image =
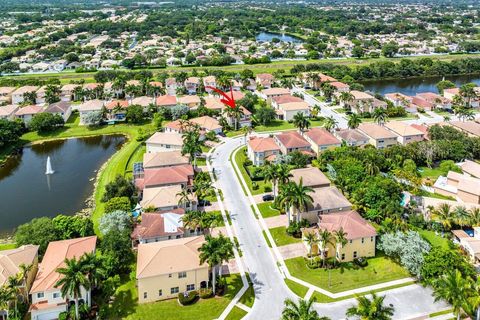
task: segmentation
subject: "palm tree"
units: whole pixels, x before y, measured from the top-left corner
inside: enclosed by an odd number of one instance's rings
[[[309,249],[309,256],[311,259],[312,255],[313,247],[319,243],[319,240],[317,236],[316,232],[306,232],[303,237],[303,241],[308,245]]]
[[[302,133],[307,129],[310,127],[310,122],[308,118],[305,114],[301,112],[297,112],[294,116],[293,119],[293,123],[299,130]]]
[[[241,128],[241,132],[242,131],[244,135],[244,140],[246,146],[247,143],[247,135],[248,135],[252,132],[252,128],[249,126],[244,126]]]
[[[464,306],[471,291],[471,286],[469,281],[463,277],[460,271],[457,270],[449,272],[437,280],[435,283],[436,290],[434,290],[435,301],[445,300],[452,305],[454,313],[457,317],[458,320],[459,320]]]
[[[348,116],[348,123],[347,121],[348,128],[353,129],[354,129],[358,128],[361,123],[362,123],[362,119],[361,118],[358,114],[353,113]]]
[[[277,179],[278,185],[282,185],[287,183],[289,182],[290,174],[290,170],[287,164],[280,164],[276,166],[277,175]]]
[[[322,262],[322,266],[325,267],[325,263],[327,256],[328,244],[334,245],[333,244],[334,236],[333,238],[332,233],[325,229],[320,231],[319,236],[320,249],[321,253]]]
[[[471,217],[469,211],[463,206],[458,206],[453,210],[454,220],[455,224],[462,226],[464,226],[468,225]]]
[[[191,230],[195,230],[196,233],[199,228],[200,228],[201,222],[201,212],[199,211],[188,210],[181,218],[184,228],[187,228]]]
[[[56,270],[61,275],[62,275],[61,279],[56,282],[55,287],[60,287],[60,290],[63,297],[73,297],[75,304],[75,315],[76,319],[79,319],[79,315],[78,300],[81,295],[81,288],[88,290],[90,289],[90,283],[87,277],[84,272],[82,263],[78,260],[74,258],[70,259],[66,258],[64,262],[66,267],[61,267]]]
[[[12,300],[13,296],[12,291],[6,286],[1,286],[0,289],[0,311],[3,311],[3,309],[6,313],[6,319],[10,318],[9,317],[9,311],[10,301]]]
[[[23,285],[25,289],[24,292],[25,297],[27,302],[29,302],[29,294],[27,288],[28,283],[28,278],[30,274],[34,267],[34,265],[32,264],[25,264],[23,263],[19,265],[20,270],[23,281]]]
[[[346,315],[350,317],[350,316],[354,316],[358,317],[362,320],[387,320],[392,319],[394,312],[394,307],[390,305],[390,306],[383,306],[385,296],[378,296],[372,291],[370,300],[367,296],[357,297],[358,306],[347,309]]]
[[[446,231],[451,229],[454,219],[453,211],[452,210],[451,205],[450,205],[446,203],[442,203],[436,208],[431,212],[431,218],[441,224]]]
[[[82,100],[84,96],[84,91],[82,87],[82,86],[78,85],[80,86],[75,87],[73,91],[73,97],[74,101]]]
[[[315,300],[314,298],[310,298],[308,301],[303,299],[299,299],[297,305],[294,301],[290,299],[286,299],[284,303],[285,306],[282,312],[282,320],[330,320],[326,317],[320,317],[316,311],[312,307]]]
[[[315,118],[319,115],[321,111],[321,107],[319,105],[315,104],[311,109],[311,115]]]
[[[7,288],[11,293],[11,298],[13,299],[15,307],[15,315],[18,315],[18,299],[21,294],[22,294],[21,287],[23,283],[23,278],[22,280],[21,274],[19,274],[15,276],[10,276],[7,281]]]
[[[472,226],[479,226],[480,224],[480,208],[471,208],[469,214],[470,214],[469,225]]]
[[[182,156],[188,154],[190,163],[194,162],[193,163],[194,167],[196,167],[196,156],[202,152],[202,148],[203,143],[200,139],[199,129],[196,127],[192,129],[188,128],[182,135],[183,142],[182,151],[181,149]]]
[[[233,249],[233,245],[230,239],[223,236],[221,233],[218,237],[213,237],[209,235],[206,236],[205,239],[206,240],[198,250],[200,253],[199,257],[200,259],[200,264],[207,262],[212,271],[212,276],[213,292],[215,295],[216,287],[216,273],[217,266],[222,264],[222,262],[227,261],[234,257]]]
[[[336,119],[332,116],[326,118],[324,126],[327,131],[332,132],[338,127],[338,123]]]
[[[60,87],[56,85],[50,84],[49,86],[48,84],[45,90],[45,101],[49,104],[51,104],[60,101],[60,97],[59,96],[61,92]]]
[[[340,249],[341,249],[348,243],[348,239],[347,238],[348,234],[345,232],[344,232],[343,228],[338,229],[340,230],[334,231],[335,242],[336,246],[336,256],[337,260],[340,259],[341,259],[340,254]]]
[[[225,108],[224,112],[225,112],[230,119],[234,121],[234,130],[237,130],[238,128],[238,123],[240,119],[240,117],[244,114],[242,108],[241,110],[240,106],[235,106],[235,108],[229,107]]]
[[[354,95],[349,92],[342,92],[339,97],[339,99],[343,104],[344,105],[344,109],[348,109],[346,107],[350,105],[348,104],[354,100]]]
[[[296,216],[296,220],[299,221],[299,216],[297,213],[307,210],[309,205],[311,205],[314,199],[308,194],[314,191],[312,188],[307,186],[303,186],[303,179],[300,179],[299,185],[294,182],[290,182],[282,186],[281,192],[283,193],[281,197],[280,205],[288,207],[287,211],[289,216],[289,221],[291,220],[290,211],[293,208],[293,215]]]
[[[273,195],[276,196],[278,174],[276,165],[267,165],[263,168],[262,172],[264,176],[264,181],[265,183],[270,182],[272,183]]]
[[[82,269],[88,280],[92,288],[96,288],[103,278],[104,279],[106,274],[101,261],[96,255],[97,254],[93,253],[86,253],[80,258],[80,262],[82,266]],[[91,293],[89,289],[87,300],[89,307],[91,304]]]
[[[373,118],[376,123],[383,126],[387,120],[388,118],[386,110],[383,108],[376,108],[373,112]]]
[[[192,194],[191,190],[187,188],[182,188],[182,190],[175,195],[178,197],[178,205],[181,207],[187,208],[189,206],[191,194]]]

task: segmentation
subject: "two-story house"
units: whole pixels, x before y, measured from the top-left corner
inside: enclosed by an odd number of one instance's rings
[[[258,166],[263,165],[266,161],[273,162],[276,158],[281,152],[280,148],[272,137],[263,138],[261,137],[251,137],[247,144],[247,153],[248,157],[254,165]]]
[[[398,143],[397,136],[396,134],[382,126],[372,123],[363,123],[359,126],[358,130],[369,138],[369,143],[379,149],[382,149],[387,147]]]

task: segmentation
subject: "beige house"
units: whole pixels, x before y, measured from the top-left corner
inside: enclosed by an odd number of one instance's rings
[[[369,138],[369,143],[375,146],[376,148],[381,149],[397,144],[397,135],[391,131],[382,126],[372,123],[363,123],[359,126],[358,130]]]
[[[77,108],[79,112],[80,120],[80,124],[85,124],[86,120],[86,118],[89,114],[94,113],[101,112],[103,109],[105,104],[103,100],[94,99],[85,102],[78,106]]]
[[[312,204],[306,212],[299,213],[298,218],[300,220],[304,219],[308,220],[311,224],[318,223],[320,215],[327,214],[335,212],[347,211],[352,209],[352,205],[338,189],[334,186],[327,186],[329,187],[314,188],[312,193],[309,193],[313,200]]]
[[[24,86],[22,87],[21,87],[12,92],[11,95],[12,104],[19,105],[17,104],[22,104],[24,101],[24,95],[27,93],[31,92],[35,92],[40,88],[37,86]]]
[[[343,248],[340,244],[328,244],[323,251],[326,258],[335,257],[338,261],[345,262],[349,262],[361,257],[375,257],[376,232],[375,228],[364,219],[355,211],[347,211],[321,215],[319,217],[318,227],[314,228],[307,228],[302,230],[304,235],[312,232],[318,235],[321,231],[326,230],[333,234],[336,231],[342,230],[346,233],[347,243]],[[318,254],[322,247],[322,243],[311,248],[313,254]]]
[[[285,155],[295,151],[303,152],[312,155],[310,143],[296,131],[288,131],[274,136],[273,140],[274,139],[276,143],[280,148],[281,152]]]
[[[251,137],[247,144],[247,153],[248,157],[254,165],[258,166],[263,165],[266,161],[273,162],[276,158],[281,152],[280,148],[275,142],[274,138],[269,137],[265,138],[257,137]]]
[[[147,153],[143,155],[143,169],[149,169],[166,167],[182,165],[188,164],[189,160],[187,156],[182,155],[180,150],[176,150],[172,151],[161,152]]]
[[[31,106],[27,106],[19,108],[15,113],[15,117],[22,120],[23,122],[27,124],[31,121],[34,116],[44,111],[44,108],[40,106],[36,105],[29,105]]]
[[[13,120],[15,117],[15,113],[18,111],[19,107],[18,105],[8,105],[4,106],[0,106],[0,119],[4,119]]]
[[[341,141],[339,140],[327,130],[323,128],[313,128],[304,133],[304,137],[310,144],[313,151],[318,154],[323,151],[333,148],[341,146]]]
[[[181,203],[181,198],[180,194],[183,190],[181,184],[172,185],[159,187],[145,188],[142,194],[142,199],[140,202],[141,207],[145,209],[153,209],[157,211],[168,210],[174,210],[180,208],[190,210],[195,210],[197,207],[197,200],[195,194],[190,194],[188,197],[189,201],[186,203]]]
[[[453,197],[462,202],[473,204],[480,204],[480,179],[476,178],[466,175],[451,171],[449,171],[446,177],[440,176],[436,181],[434,185],[435,192],[444,195]]]
[[[9,277],[15,277],[21,273],[21,266],[22,264],[26,266],[33,265],[32,269],[28,275],[26,283],[22,283],[21,289],[28,293],[37,272],[38,264],[38,250],[39,246],[35,245],[24,245],[14,249],[0,251],[0,287],[6,285]]]
[[[209,280],[209,268],[207,263],[199,264],[199,249],[205,240],[203,236],[183,238],[166,241],[142,244],[138,245],[137,266],[136,277],[139,303],[145,303],[174,298],[177,298],[179,293],[187,292],[207,287]]]
[[[405,145],[411,142],[420,141],[424,140],[424,133],[409,125],[399,121],[386,122],[385,127],[390,130],[397,135],[398,135],[397,139],[400,144]]]
[[[457,129],[463,132],[472,137],[480,137],[480,124],[476,122],[472,121],[452,121],[448,123],[453,126]]]
[[[146,153],[164,152],[176,150],[181,150],[183,145],[182,135],[178,133],[170,132],[157,132],[146,140]]]
[[[310,108],[308,103],[303,101],[299,102],[291,102],[287,103],[279,104],[277,111],[277,114],[281,120],[289,121],[293,120],[295,115],[299,113],[300,113],[308,117],[310,116]]]
[[[14,87],[0,87],[0,103],[11,103],[12,101],[12,93],[17,89]]]
[[[457,244],[466,252],[470,259],[471,263],[478,264],[480,261],[480,227],[473,227],[473,236],[467,233],[463,230],[452,230],[453,238],[453,242]]]
[[[349,146],[353,146],[360,147],[368,144],[369,143],[369,139],[366,135],[362,134],[359,130],[355,129],[342,129],[334,132],[335,136],[342,141],[343,141]]]
[[[271,102],[271,100],[272,98],[281,96],[286,95],[290,95],[290,91],[289,89],[276,87],[277,88],[272,88],[266,89],[260,92],[260,96],[265,99],[268,101],[266,102]]]
[[[290,176],[291,174],[290,180],[298,184],[301,180],[303,185],[309,187],[314,188],[318,188],[329,187],[331,183],[329,179],[325,175],[322,171],[315,167],[308,167],[306,168],[294,169],[290,171]]]

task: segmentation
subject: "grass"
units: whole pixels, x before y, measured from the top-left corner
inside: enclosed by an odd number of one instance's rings
[[[235,161],[241,174],[245,181],[250,191],[253,195],[260,194],[264,192],[264,187],[266,186],[270,186],[271,188],[271,183],[266,183],[263,181],[256,181],[258,187],[255,191],[253,188],[253,183],[248,174],[244,166],[243,165],[244,162],[248,159],[246,153],[245,154],[246,147],[241,147],[238,151],[235,156]]]
[[[291,274],[295,277],[334,293],[340,292],[400,279],[405,278],[410,276],[406,270],[393,261],[383,256],[376,256],[378,257],[368,259],[368,265],[364,268],[354,268],[353,263],[346,264],[346,266],[335,269],[327,270],[321,268],[315,269],[309,269],[306,265],[304,257],[300,257],[284,260]],[[330,278],[330,287],[329,284],[329,276]]]
[[[420,167],[419,170],[422,177],[423,178],[427,178],[435,180],[440,176],[446,174],[439,168],[431,168],[427,167],[423,166],[425,167]]]
[[[216,226],[217,227],[224,227],[225,225],[222,215],[220,210],[212,210],[214,211],[209,211],[209,213],[216,215],[218,218],[218,222]]]
[[[5,244],[0,244],[0,251],[4,250],[8,250],[17,248],[17,245],[14,243],[9,243]]]
[[[403,117],[390,117],[389,116],[388,121],[398,121],[413,120],[418,118],[415,115],[411,114],[408,115]],[[373,122],[376,120],[373,118],[362,118],[362,122]]]
[[[263,230],[262,229],[262,233],[265,239],[268,246],[268,247],[272,248],[272,246],[268,237],[267,236],[266,232]]]
[[[262,125],[256,126],[255,128],[255,132],[265,132],[269,131],[288,130],[292,130],[296,129],[295,125],[286,121],[280,120],[275,120],[264,126]],[[323,126],[324,122],[324,120],[310,120],[311,126],[312,127],[316,127]]]
[[[285,278],[284,280],[286,284],[290,289],[291,291],[301,298],[305,297],[308,291],[308,288],[292,280]]]
[[[250,205],[251,211],[253,214],[255,218],[256,219],[258,219],[259,218],[257,214],[253,205]]]
[[[255,294],[254,290],[253,285],[250,278],[248,274],[246,274],[249,285],[248,289],[247,290],[242,296],[239,300],[239,302],[251,308],[253,306],[255,299]]]
[[[280,226],[282,227],[278,227],[269,229],[270,232],[274,241],[277,246],[282,246],[290,244],[297,243],[301,242],[303,240],[300,238],[296,238],[287,234],[286,229],[286,227]]]
[[[188,320],[193,319],[200,320],[215,319],[219,316],[242,287],[242,281],[240,275],[235,274],[225,277],[228,285],[227,293],[223,296],[204,300],[201,299],[194,304],[189,306],[180,306],[176,299],[169,300],[151,303],[137,304],[137,291],[135,285],[135,280],[130,280],[116,290],[114,303],[109,307],[106,318],[111,319],[140,319],[144,320],[155,319],[159,319],[159,315],[163,319],[169,319]]]
[[[244,318],[247,314],[248,313],[244,310],[236,306],[234,306],[232,310],[230,312],[225,319],[228,320],[238,320]]]
[[[440,247],[444,249],[448,249],[449,247],[449,240],[440,236],[435,234],[435,232],[427,230],[418,230],[419,234],[433,246],[436,247]]]
[[[280,211],[276,209],[272,208],[272,203],[271,201],[269,202],[265,202],[257,204],[257,206],[263,218],[266,218],[278,216],[280,215]]]
[[[429,318],[433,318],[441,315],[445,315],[453,312],[453,309],[448,309],[446,310],[440,311],[429,314]]]

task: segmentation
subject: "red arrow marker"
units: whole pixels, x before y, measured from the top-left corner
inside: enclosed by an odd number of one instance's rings
[[[228,95],[224,92],[214,87],[210,86],[206,86],[205,88],[211,89],[218,93],[224,97],[220,101],[226,105],[232,108],[236,108],[235,99],[234,101],[233,94],[232,86],[230,89],[230,96]]]

